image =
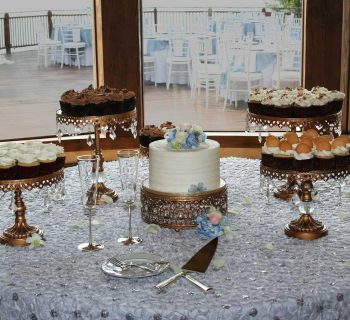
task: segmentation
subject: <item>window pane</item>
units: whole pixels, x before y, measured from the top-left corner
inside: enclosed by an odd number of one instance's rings
[[[188,122],[200,123],[206,131],[245,131],[246,124],[247,99],[250,91],[256,88],[269,87],[282,88],[287,87],[298,87],[301,83],[301,61],[302,37],[301,1],[294,1],[294,7],[283,7],[284,0],[275,1],[275,6],[268,5],[271,1],[260,0],[236,1],[219,0],[215,2],[218,7],[209,7],[210,2],[192,0],[178,1],[175,8],[172,1],[172,7],[165,7],[170,2],[159,0],[143,0],[143,28],[144,94],[145,124],[160,124],[169,119],[175,123]]]
[[[52,11],[52,16],[47,7],[48,1],[31,1],[32,8],[43,10],[36,12],[12,12],[23,8],[16,7],[16,3],[11,6],[11,1],[5,1],[9,14],[8,24],[11,47],[11,54],[6,54],[5,29],[0,27],[0,116],[1,121],[0,132],[0,140],[42,136],[56,136],[56,111],[59,107],[59,100],[62,93],[70,89],[80,90],[93,83],[93,69],[92,16],[90,0],[80,0],[71,4],[67,1],[58,1]],[[0,18],[0,25],[4,27],[4,18]],[[5,17],[2,13],[0,17]]]

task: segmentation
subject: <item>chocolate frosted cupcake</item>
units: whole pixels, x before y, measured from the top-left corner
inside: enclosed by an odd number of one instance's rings
[[[56,160],[57,158],[56,153],[45,150],[43,150],[38,154],[37,158],[40,164],[39,170],[39,174],[42,175],[46,175],[51,173],[55,171],[56,169]]]
[[[56,156],[57,156],[55,168],[56,171],[59,170],[65,166],[65,162],[66,156],[64,150],[64,148],[60,146],[56,146]]]
[[[16,162],[13,158],[6,156],[2,156],[4,157],[0,157],[0,180],[9,180],[16,179],[17,171]]]
[[[140,130],[139,135],[140,145],[147,148],[149,147],[150,140],[150,136],[151,130],[152,130],[157,127],[154,125],[146,125],[145,127]]]
[[[103,116],[109,114],[110,110],[109,104],[110,104],[109,100],[104,90],[105,89],[99,89],[99,91],[95,94],[94,94],[89,97],[89,101],[91,105],[91,115],[96,116]]]
[[[280,140],[276,137],[271,135],[267,137],[266,136],[266,140],[262,148],[262,153],[261,160],[263,165],[266,166],[273,167],[275,159],[273,155],[279,152],[279,146]]]
[[[279,169],[287,170],[291,170],[293,169],[294,157],[294,151],[292,146],[289,142],[285,141],[281,141],[279,144],[279,151],[273,154],[274,158],[274,166]]]
[[[129,91],[126,89],[122,89],[122,90],[124,97],[124,102],[125,112],[128,112],[134,110],[136,103],[136,96],[134,92],[133,91]]]
[[[314,169],[317,170],[327,170],[335,168],[335,157],[332,152],[331,149],[331,144],[327,141],[319,141],[316,145],[314,153]]]
[[[165,121],[167,122],[161,124],[160,127],[161,130],[165,132],[167,132],[176,127],[172,122],[168,121]]]
[[[261,88],[263,89],[256,89],[251,92],[250,93],[248,100],[248,111],[255,114],[260,115],[267,115],[268,113],[268,108],[266,105],[262,105],[262,101],[268,94],[274,90],[273,88],[269,90],[265,88]]]
[[[295,150],[294,155],[294,170],[299,171],[305,172],[313,170],[313,160],[314,156],[312,152],[312,148],[308,145],[304,143],[299,143]]]
[[[335,163],[337,168],[348,166],[350,163],[350,156],[349,151],[346,147],[346,143],[344,141],[335,139],[334,140],[332,143],[332,153],[334,154],[335,158]]]
[[[40,164],[36,157],[34,155],[30,154],[23,154],[19,156],[18,155],[17,174],[19,179],[23,179],[36,177],[39,176],[39,170]]]

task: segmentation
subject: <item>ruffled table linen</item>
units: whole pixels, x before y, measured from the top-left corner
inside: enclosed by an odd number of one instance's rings
[[[94,218],[93,239],[106,245],[104,250],[92,253],[80,252],[76,246],[88,239],[88,224],[80,203],[80,187],[77,167],[67,168],[65,172],[66,198],[64,202],[51,203],[48,210],[43,206],[45,191],[25,192],[28,223],[37,225],[45,231],[45,246],[33,249],[0,246],[0,319],[114,319],[179,319],[211,319],[350,319],[350,255],[349,251],[350,235],[349,199],[346,193],[341,205],[337,205],[335,189],[322,191],[314,215],[329,226],[329,236],[313,241],[302,241],[284,236],[283,228],[285,224],[299,215],[292,204],[273,198],[268,206],[264,195],[259,192],[259,161],[234,158],[221,159],[221,174],[228,184],[229,208],[228,220],[232,231],[231,235],[220,237],[215,257],[205,274],[195,274],[193,276],[216,289],[205,294],[183,277],[162,292],[155,290],[154,285],[174,274],[170,269],[158,276],[136,279],[113,278],[101,272],[101,265],[108,257],[137,252],[155,253],[180,266],[207,242],[196,235],[194,230],[188,230],[178,233],[173,230],[163,229],[156,234],[145,231],[147,225],[141,220],[139,202],[133,213],[133,234],[141,236],[144,241],[141,245],[129,247],[117,243],[117,238],[127,234],[127,211],[120,202],[99,207]],[[121,193],[117,161],[105,163],[106,184]],[[12,225],[14,217],[9,209],[10,193],[1,198],[1,208],[0,223],[1,229]],[[148,167],[140,167],[139,184],[147,177]]]

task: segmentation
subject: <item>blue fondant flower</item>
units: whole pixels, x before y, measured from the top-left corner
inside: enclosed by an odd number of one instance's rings
[[[203,132],[202,128],[196,125],[183,124],[178,127],[173,129],[167,134],[166,138],[168,143],[167,144],[168,148],[177,149],[190,149],[197,148],[200,144],[204,142],[206,138],[206,134]]]
[[[206,215],[204,216],[199,217],[196,219],[197,223],[196,233],[201,237],[206,238],[211,238],[223,235],[225,232],[224,228],[227,224],[227,220],[225,216],[224,218],[222,214],[220,211],[213,207],[211,207],[208,211]]]
[[[204,184],[204,183],[201,182],[196,185],[195,184],[191,184],[189,188],[188,187],[188,192],[191,193],[203,192],[207,191],[207,189]]]

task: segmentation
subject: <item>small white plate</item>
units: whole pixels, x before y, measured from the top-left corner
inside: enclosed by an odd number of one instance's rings
[[[160,256],[148,253],[131,253],[133,254],[128,254],[116,256],[117,259],[127,264],[131,262],[134,264],[145,266],[149,268],[154,269],[154,272],[150,271],[134,266],[131,267],[123,271],[121,268],[114,265],[108,260],[103,263],[101,267],[103,272],[109,275],[122,278],[139,278],[153,276],[157,275],[161,273],[169,267],[169,263],[156,263],[159,261],[166,261]]]

